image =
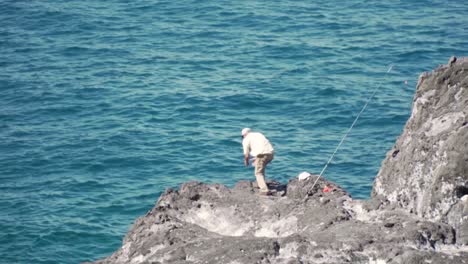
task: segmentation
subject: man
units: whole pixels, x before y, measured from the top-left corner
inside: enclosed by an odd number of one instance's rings
[[[245,166],[249,166],[249,154],[254,157],[255,173],[257,183],[260,189],[260,194],[265,195],[269,195],[270,193],[268,187],[265,182],[265,173],[266,165],[273,160],[274,154],[274,150],[272,145],[266,137],[262,133],[258,132],[251,132],[250,128],[245,128],[241,131],[243,140],[242,142],[244,157],[244,162]]]

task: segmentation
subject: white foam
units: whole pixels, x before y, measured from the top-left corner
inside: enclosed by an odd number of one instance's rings
[[[199,226],[208,230],[208,231],[227,236],[241,236],[254,227],[254,223],[248,219],[243,219],[235,212],[235,208],[231,207],[211,208],[208,204],[198,209],[191,210],[183,216],[183,220],[188,222]]]
[[[268,237],[272,238],[281,237],[285,237],[297,233],[298,229],[297,224],[297,216],[289,216],[284,218],[275,220],[270,220],[260,223],[260,227],[255,233],[255,237]]]

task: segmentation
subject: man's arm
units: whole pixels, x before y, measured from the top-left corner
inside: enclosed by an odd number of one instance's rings
[[[249,143],[248,139],[244,139],[242,143],[243,147],[244,158],[244,162],[245,166],[249,166],[249,159],[250,145],[250,141]]]

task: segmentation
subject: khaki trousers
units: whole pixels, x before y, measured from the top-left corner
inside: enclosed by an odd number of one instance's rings
[[[265,177],[265,173],[266,165],[272,161],[274,156],[273,154],[260,154],[256,156],[255,169],[255,174],[258,186],[259,186],[260,190],[260,192],[268,192],[269,190],[267,184],[266,186]]]

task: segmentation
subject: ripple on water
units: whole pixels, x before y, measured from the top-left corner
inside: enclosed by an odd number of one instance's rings
[[[231,186],[238,180],[254,180],[253,168],[243,168],[240,132],[243,126],[262,131],[273,141],[277,155],[266,173],[270,178],[285,182],[304,170],[318,174],[375,86],[383,84],[323,176],[346,188],[355,198],[367,198],[381,161],[400,133],[409,114],[417,76],[423,71],[429,71],[453,55],[462,56],[468,46],[466,30],[451,30],[468,24],[466,5],[460,2],[434,1],[432,9],[413,2],[397,3],[388,2],[370,3],[351,0],[338,6],[333,3],[275,1],[237,2],[232,3],[188,1],[142,1],[127,3],[113,0],[105,2],[85,1],[6,1],[0,5],[1,35],[0,74],[0,193],[0,254],[4,263],[77,263],[107,256],[120,246],[124,234],[136,218],[151,209],[161,192],[189,180],[224,183]],[[390,64],[394,64],[393,71],[383,78]]]

